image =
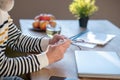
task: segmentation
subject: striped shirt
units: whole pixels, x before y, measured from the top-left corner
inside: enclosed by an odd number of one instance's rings
[[[40,38],[35,38],[29,37],[25,35],[24,36],[21,32],[16,26],[10,18],[6,19],[8,20],[3,21],[3,22],[0,26],[0,77],[7,76],[13,76],[27,73],[37,71],[41,68],[47,66],[48,64],[48,60],[46,56],[46,54],[37,54],[39,55],[32,54],[26,57],[20,57],[10,58],[5,55],[6,46],[8,46],[12,48],[14,50],[16,50],[22,52],[37,52],[41,53],[45,50],[47,45],[48,45],[48,39],[42,38],[38,39]]]

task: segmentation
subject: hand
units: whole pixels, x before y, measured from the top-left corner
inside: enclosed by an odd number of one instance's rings
[[[69,39],[65,39],[65,41],[61,43],[59,43],[59,42],[53,45],[49,45],[46,53],[47,56],[49,61],[49,64],[51,64],[58,61],[64,57],[64,54],[67,49],[70,45],[71,41]]]
[[[49,44],[53,44],[52,45],[56,43],[60,40],[62,40],[66,39],[66,37],[62,35],[56,34],[55,34],[51,40],[50,38]]]

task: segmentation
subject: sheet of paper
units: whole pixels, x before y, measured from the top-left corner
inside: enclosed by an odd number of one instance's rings
[[[93,48],[97,45],[95,44],[83,43],[73,43],[76,45],[89,48]]]
[[[84,42],[97,44],[98,45],[104,45],[114,38],[116,36],[112,34],[98,33],[94,33],[90,31],[80,36],[76,39],[77,41],[82,40],[84,40]]]

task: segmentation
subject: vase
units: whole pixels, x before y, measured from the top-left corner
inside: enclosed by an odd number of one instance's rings
[[[86,30],[88,22],[89,18],[90,17],[83,17],[79,19],[79,24],[80,28],[85,28]]]

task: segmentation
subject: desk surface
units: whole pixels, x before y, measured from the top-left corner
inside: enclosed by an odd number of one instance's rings
[[[49,77],[52,76],[60,76],[72,78],[77,78],[77,72],[75,60],[74,53],[75,50],[78,50],[78,48],[74,46],[70,46],[70,47],[67,51],[63,59],[55,63],[50,65],[47,67],[42,69],[42,70],[35,72],[31,74],[31,79],[34,80],[49,80]],[[95,32],[108,33],[114,34],[117,36],[107,44],[104,46],[95,46],[97,47],[90,49],[92,48],[88,48],[82,47],[81,46],[82,50],[93,50],[110,51],[116,51],[119,55],[120,53],[120,41],[119,43],[120,39],[120,29],[110,22],[111,21],[105,20],[89,20],[88,25],[88,29],[91,31]],[[77,20],[57,20],[58,21],[56,22],[62,26],[62,30],[61,34],[66,35],[64,36],[70,37],[74,35],[79,33],[80,31],[79,25]],[[46,36],[45,32],[42,32],[33,30],[32,24],[33,20],[27,19],[21,19],[20,21],[21,29],[23,33],[24,34],[30,36],[37,37]],[[85,78],[81,79],[84,80],[95,80],[95,79]],[[96,79],[97,80],[104,80],[102,79]],[[107,78],[106,80],[108,80]]]

